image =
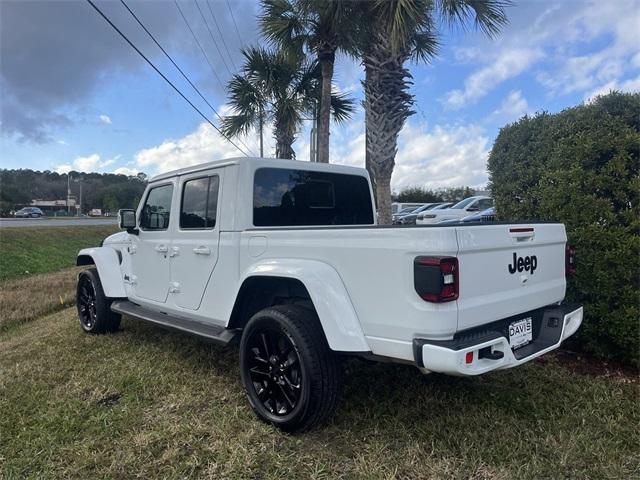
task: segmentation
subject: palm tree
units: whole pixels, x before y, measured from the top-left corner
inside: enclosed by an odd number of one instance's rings
[[[353,33],[353,14],[356,10],[354,2],[343,0],[262,0],[263,13],[260,18],[261,27],[265,35],[281,48],[296,56],[305,56],[305,50],[313,52],[320,66],[322,79],[318,120],[318,139],[317,162],[329,163],[330,112],[332,103],[332,82],[336,52],[339,48],[348,49],[354,44]]]
[[[265,123],[272,122],[274,126],[274,135],[276,142],[276,158],[295,159],[295,153],[292,147],[305,115],[310,113],[320,96],[321,82],[321,71],[318,62],[309,62],[299,57],[292,57],[281,51],[273,51],[254,47],[242,51],[245,60],[241,75],[234,75],[228,83],[229,101],[235,113],[224,118],[222,124],[222,131],[225,136],[234,136],[245,135],[253,128],[257,128],[260,135],[260,152],[263,157],[263,131]],[[336,120],[342,122],[349,118],[354,108],[354,101],[343,94],[332,94],[331,99],[331,109]]]
[[[391,223],[391,196],[390,183],[395,161],[398,136],[407,118],[412,115],[413,96],[409,93],[412,77],[405,65],[410,60],[427,61],[437,53],[439,35],[434,24],[434,18],[439,17],[449,24],[459,24],[464,28],[468,20],[473,18],[475,26],[489,36],[495,36],[507,22],[505,8],[511,3],[507,0],[373,0],[360,3],[361,15],[358,27],[359,33],[358,48],[365,70],[364,91],[365,97],[364,101],[366,130],[366,165],[373,181],[380,223]]]

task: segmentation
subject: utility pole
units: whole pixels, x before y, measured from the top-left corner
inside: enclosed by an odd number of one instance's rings
[[[310,162],[317,162],[317,128],[318,124],[317,111],[317,102],[314,104],[312,122],[312,128],[310,134]]]
[[[264,118],[263,120],[264,115],[262,111],[263,110],[260,110],[259,115],[259,124],[260,144],[260,157],[264,159],[263,146],[263,126]]]
[[[79,201],[78,216],[81,217],[82,215],[82,185],[81,178],[78,179],[79,187]]]
[[[66,198],[67,214],[70,215],[70,207],[69,202],[71,193],[70,186],[70,181],[71,177],[70,173],[67,173],[67,194]]]

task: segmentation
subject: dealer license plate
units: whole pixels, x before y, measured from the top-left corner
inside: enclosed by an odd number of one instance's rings
[[[509,325],[509,340],[511,348],[516,349],[525,345],[532,341],[532,317],[528,317],[514,322]]]

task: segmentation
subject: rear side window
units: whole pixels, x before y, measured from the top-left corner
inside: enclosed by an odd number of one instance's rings
[[[170,184],[152,188],[148,194],[140,216],[140,227],[144,230],[166,230],[169,224],[173,191],[173,185]]]
[[[217,202],[219,187],[219,176],[212,176],[185,181],[183,189],[180,216],[180,228],[185,229],[211,229],[215,227],[216,221]]]
[[[373,224],[374,219],[369,186],[365,176],[288,169],[262,168],[255,172],[253,201],[254,205],[253,222],[255,226],[305,226],[328,225],[362,225]]]

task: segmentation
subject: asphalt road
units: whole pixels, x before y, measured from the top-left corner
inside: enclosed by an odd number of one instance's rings
[[[115,225],[117,222],[117,217],[111,218],[101,218],[97,219],[89,218],[70,218],[60,219],[36,218],[30,219],[8,218],[0,218],[0,228],[16,228],[23,227],[46,226],[66,226],[89,225]]]

